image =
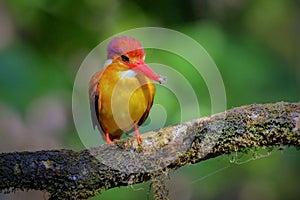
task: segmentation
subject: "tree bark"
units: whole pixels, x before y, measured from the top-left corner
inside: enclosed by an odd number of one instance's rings
[[[85,199],[93,196],[103,191],[114,187],[130,185],[147,181],[171,169],[177,169],[182,166],[192,164],[232,152],[246,151],[250,148],[267,148],[282,145],[300,147],[300,103],[291,103],[279,102],[274,104],[255,104],[231,109],[222,113],[163,128],[159,130],[149,132],[142,135],[142,145],[138,145],[135,138],[128,138],[118,141],[113,145],[105,144],[78,152],[71,150],[57,150],[30,152],[24,152],[4,153],[0,154],[0,192],[11,192],[18,189],[23,190],[35,189],[50,192],[50,199]]]

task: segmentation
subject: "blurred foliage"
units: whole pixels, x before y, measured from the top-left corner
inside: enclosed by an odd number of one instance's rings
[[[1,138],[0,147],[1,151],[22,150],[33,150],[38,147],[26,142],[18,136],[27,133],[25,137],[42,138],[37,141],[46,143],[39,146],[50,148],[61,147],[77,149],[83,148],[75,132],[71,117],[71,93],[76,72],[86,55],[100,42],[114,34],[131,28],[151,26],[160,26],[181,31],[198,41],[207,51],[215,61],[222,75],[226,89],[228,108],[245,104],[284,101],[300,101],[300,38],[300,2],[295,0],[220,0],[216,1],[202,0],[168,0],[164,1],[152,0],[122,0],[101,1],[91,0],[84,1],[58,0],[1,0],[0,8],[0,119],[10,119],[0,121]],[[230,163],[230,155],[215,159],[171,173],[172,199],[296,199],[299,195],[298,185],[299,181],[298,169],[300,163],[299,152],[289,148],[281,152],[273,151],[270,156],[240,165]],[[64,128],[54,129],[59,131],[58,143],[48,146],[47,137],[31,135],[29,130],[39,130],[39,123],[31,123],[32,116],[48,119],[54,118],[58,115],[65,115]],[[133,187],[112,189],[94,199],[147,199],[149,184],[141,184]],[[210,107],[210,102],[204,80],[191,80],[192,87],[199,92],[200,107]],[[184,66],[186,61],[169,55],[165,52],[152,52],[150,58],[162,59],[171,66]],[[170,107],[172,118],[168,119],[168,125],[178,121],[176,110],[177,102],[163,97],[160,101]],[[59,102],[46,110],[37,104],[37,99],[47,99],[50,94]],[[66,107],[66,113],[48,112],[58,105]],[[193,71],[187,71],[185,77],[193,76]],[[15,146],[19,137],[19,144],[23,143],[22,147]],[[30,192],[27,197],[21,195],[21,199],[30,198]],[[204,114],[211,114],[205,108]],[[246,155],[236,155],[239,159]],[[159,89],[166,96],[171,96]],[[5,195],[0,198],[11,198]],[[260,156],[265,154],[257,151]],[[185,193],[184,197],[179,195]]]

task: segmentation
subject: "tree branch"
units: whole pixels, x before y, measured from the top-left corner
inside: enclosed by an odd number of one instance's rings
[[[287,103],[281,102],[273,104],[252,105],[235,108],[219,114],[194,120],[147,133],[142,135],[143,145],[138,146],[135,138],[128,138],[119,141],[112,145],[104,144],[100,146],[78,152],[70,150],[59,150],[28,152],[0,153],[0,192],[10,192],[17,189],[26,190],[30,189],[48,191],[53,199],[79,199],[91,197],[104,190],[119,186],[125,186],[147,181],[169,169],[176,169],[182,166],[195,163],[224,154],[232,152],[245,151],[250,148],[263,148],[281,145],[300,147],[300,103]]]

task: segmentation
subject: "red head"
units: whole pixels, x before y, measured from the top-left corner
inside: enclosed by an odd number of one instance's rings
[[[158,75],[144,62],[145,56],[146,55],[142,46],[140,42],[137,40],[131,37],[125,36],[121,36],[113,39],[109,44],[107,50],[107,54],[108,52],[107,58],[112,60],[116,60],[123,63],[131,69],[141,72],[146,76],[156,81],[161,83],[166,81],[165,78]]]

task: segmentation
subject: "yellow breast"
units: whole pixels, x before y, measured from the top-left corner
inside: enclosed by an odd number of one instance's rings
[[[151,80],[140,73],[129,69],[125,66],[117,63],[113,63],[108,66],[102,74],[98,85],[99,93],[99,105],[102,105],[99,109],[99,121],[103,129],[108,131],[110,135],[116,138],[120,137],[125,132],[129,132],[133,128],[134,124],[142,124],[147,117],[150,109],[152,105],[155,92],[155,87]]]

